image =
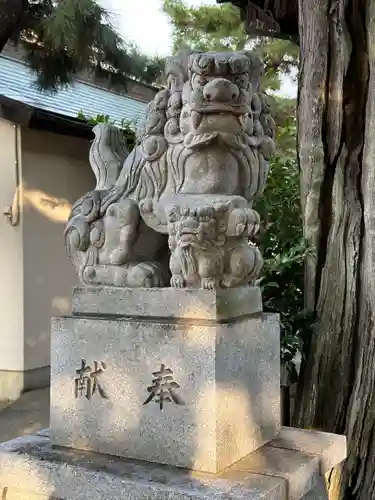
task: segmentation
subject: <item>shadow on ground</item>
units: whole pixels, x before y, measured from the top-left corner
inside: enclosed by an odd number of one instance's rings
[[[25,393],[16,401],[8,403],[0,403],[0,442],[7,441],[23,435],[31,434],[43,428],[49,428],[49,388],[30,391]]]

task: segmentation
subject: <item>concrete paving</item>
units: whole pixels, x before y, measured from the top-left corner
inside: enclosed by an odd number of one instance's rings
[[[0,442],[7,441],[16,437],[33,433],[43,428],[48,428],[49,424],[49,388],[45,388],[24,393],[17,401],[4,403],[0,401]]]

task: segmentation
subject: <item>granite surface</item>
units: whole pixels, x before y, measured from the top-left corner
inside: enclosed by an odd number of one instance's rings
[[[262,301],[260,289],[256,287],[241,287],[229,289],[207,290],[200,289],[142,288],[98,287],[89,286],[85,287],[78,287],[73,290],[72,309],[73,314],[86,314],[143,317],[141,318],[177,318],[183,320],[208,320],[221,321],[262,312]]]
[[[275,437],[280,428],[279,379],[279,329],[277,315],[262,315],[224,324],[181,323],[177,321],[134,321],[127,319],[90,318],[70,317],[54,319],[52,323],[51,427],[54,444],[211,472],[222,470]]]
[[[112,500],[137,499],[148,500],[158,499],[183,500],[203,499],[232,500],[328,500],[324,476],[319,474],[319,463],[327,459],[334,465],[335,455],[337,460],[343,459],[334,450],[327,448],[325,456],[304,453],[291,449],[274,447],[275,441],[254,452],[225,471],[216,475],[188,470],[165,465],[161,465],[89,452],[51,446],[50,431],[45,429],[32,436],[26,436],[0,444],[0,493],[5,500],[92,500],[101,499]],[[299,429],[283,427],[280,434],[284,446],[300,441]],[[305,445],[311,433],[313,448],[320,437],[324,448],[328,435],[311,431],[303,431]],[[338,443],[342,437],[336,436]],[[335,435],[331,435],[331,444]]]
[[[277,448],[270,446],[265,446],[249,455],[235,464],[233,468],[238,470],[264,474],[277,477],[282,477],[288,481],[288,500],[298,500],[315,487],[317,483],[319,475],[319,457],[312,455],[303,454],[294,450]]]
[[[241,500],[286,500],[286,480],[247,472],[236,471],[223,477],[189,471],[176,468],[132,460],[121,459],[105,455],[52,447],[48,438],[40,436],[27,436],[0,445],[0,492],[6,492],[6,500],[19,500],[23,499],[42,500],[60,499],[65,500],[122,500],[126,499],[139,500]]]
[[[318,456],[320,458],[321,474],[323,475],[346,458],[347,454],[346,443],[346,436],[310,430],[306,430],[289,427],[283,427],[278,437],[269,444],[274,447],[286,449],[290,449]]]
[[[320,476],[316,485],[316,486],[302,497],[301,496],[301,500],[329,500],[328,494],[326,486],[324,477]]]

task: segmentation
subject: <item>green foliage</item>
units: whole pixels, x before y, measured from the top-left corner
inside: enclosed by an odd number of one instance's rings
[[[300,204],[299,171],[296,155],[296,133],[295,112],[290,113],[290,107],[294,105],[293,101],[277,98],[273,104],[278,122],[277,137],[278,151],[273,157],[270,163],[270,170],[264,195],[257,201],[255,208],[261,215],[262,226],[258,240],[265,260],[262,277],[259,281],[262,291],[265,311],[279,313],[281,322],[281,358],[289,373],[290,382],[295,382],[297,375],[293,361],[297,352],[304,354],[304,349],[312,334],[312,315],[304,311],[304,264],[306,255],[313,250],[306,247],[303,237]]]
[[[164,81],[165,58],[159,56],[149,57],[139,53],[135,48],[131,53],[132,67],[132,76],[137,80],[141,82],[152,84],[158,86]]]
[[[248,38],[245,32],[239,16],[239,9],[235,8],[232,4],[202,6],[200,7],[187,7],[182,0],[164,0],[163,11],[169,16],[173,31],[173,51],[175,52],[183,48],[189,48],[206,51],[234,51],[244,49]]]
[[[280,253],[284,249],[288,250],[297,245],[303,237],[302,232],[300,201],[299,176],[296,153],[296,134],[295,111],[288,108],[294,101],[285,99],[275,98],[271,101],[271,108],[274,109],[278,126],[276,139],[277,151],[273,156],[270,165],[270,170],[264,194],[257,203],[257,209],[263,219],[262,245],[265,258],[272,258]]]
[[[134,148],[136,140],[136,135],[134,131],[135,124],[128,120],[123,119],[121,122],[120,127],[124,134],[124,136],[128,149],[131,150]],[[78,113],[77,118],[85,122],[90,125],[94,126],[100,123],[113,124],[117,123],[111,119],[109,115],[103,115],[99,114],[94,117],[91,117],[84,114],[82,110]]]
[[[247,49],[255,50],[261,54],[265,62],[266,69],[262,84],[264,89],[276,90],[280,89],[280,72],[290,73],[291,69],[296,67],[298,59],[298,47],[289,41],[266,38],[260,38],[250,39],[244,30],[243,23],[240,17],[240,10],[231,4],[214,5],[195,7],[189,7],[181,0],[164,0],[163,10],[168,16],[172,26],[173,46],[173,51],[176,52],[181,49],[187,48],[204,51],[233,51]]]
[[[279,253],[273,253],[272,257],[266,258],[262,276],[259,282],[263,295],[264,311],[280,313],[281,339],[281,359],[290,374],[290,382],[294,383],[296,379],[296,373],[294,363],[294,359],[298,351],[304,353],[305,344],[311,337],[313,315],[304,311],[303,287],[304,283],[304,261],[310,250],[305,246],[304,241],[300,241],[289,248],[282,248]]]
[[[289,41],[281,39],[262,37],[264,38],[257,38],[254,47],[254,49],[262,55],[265,65],[269,72],[272,69],[284,74],[290,74],[292,70],[297,68],[299,55],[299,47],[295,44]]]
[[[262,79],[262,88],[267,91],[270,90],[280,90],[280,74],[290,75],[292,71],[297,69],[298,63],[299,49],[297,45],[287,40],[267,38],[266,37],[254,39],[250,45],[251,49],[259,53],[263,58],[265,65],[265,73]]]
[[[38,86],[43,89],[55,90],[72,82],[79,72],[88,71],[95,77],[108,78],[111,83],[125,86],[129,77],[152,83],[156,80],[160,72],[160,58],[149,59],[139,53],[131,43],[125,43],[114,29],[107,11],[95,0],[29,0],[20,24],[14,26],[11,41],[22,44],[29,64],[36,73]],[[14,0],[6,0],[8,4]]]

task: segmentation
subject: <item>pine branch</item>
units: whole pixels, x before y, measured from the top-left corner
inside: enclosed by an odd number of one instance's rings
[[[27,61],[38,77],[36,83],[39,88],[54,91],[71,83],[77,75],[83,72],[89,72],[95,77],[104,77],[125,88],[129,77],[148,82],[157,79],[160,66],[139,55],[132,44],[126,43],[117,33],[111,23],[110,14],[94,0],[28,0],[0,0],[0,17],[1,27],[6,26],[0,33],[0,44],[11,40],[16,43],[21,42],[25,50]],[[27,7],[26,13],[21,9]]]
[[[28,5],[28,0],[0,0],[0,53],[2,52],[5,46],[10,39],[15,37],[15,36],[19,31],[25,16],[27,15]]]

